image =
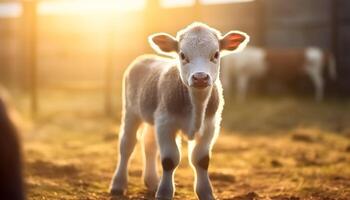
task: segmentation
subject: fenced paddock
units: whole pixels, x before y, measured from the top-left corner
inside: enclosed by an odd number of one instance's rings
[[[120,78],[123,70],[133,58],[145,52],[151,52],[146,41],[148,35],[157,31],[166,31],[174,35],[177,30],[193,21],[202,21],[214,26],[225,32],[233,28],[245,31],[252,36],[251,44],[270,47],[283,47],[290,48],[295,47],[316,46],[330,50],[337,56],[339,77],[336,83],[331,83],[327,88],[335,94],[348,95],[349,91],[349,47],[348,34],[349,18],[347,10],[349,3],[345,0],[310,0],[306,2],[297,0],[288,2],[275,0],[238,1],[234,3],[214,4],[197,2],[193,5],[182,7],[161,7],[164,3],[153,0],[138,4],[125,10],[110,5],[93,8],[96,4],[74,7],[74,3],[65,2],[61,4],[44,1],[4,1],[1,7],[13,9],[11,13],[0,15],[1,54],[1,79],[3,83],[15,88],[31,89],[32,93],[37,93],[39,87],[61,88],[73,84],[75,89],[80,86],[104,89],[106,113],[112,108],[112,85],[118,87]],[[35,97],[40,94],[32,94],[33,108],[37,107]],[[145,5],[145,9],[140,8]]]
[[[251,44],[267,47],[299,48],[311,45],[330,50],[337,56],[338,80],[327,84],[327,100],[321,103],[315,103],[312,98],[312,87],[305,89],[310,91],[307,97],[290,94],[273,96],[265,95],[256,95],[244,104],[236,103],[233,98],[226,97],[222,132],[214,149],[210,170],[215,192],[219,199],[347,199],[350,195],[350,156],[350,124],[350,106],[348,98],[350,91],[350,2],[346,0],[222,0],[220,4],[215,0],[182,1],[184,5],[170,5],[175,1],[137,0],[129,5],[117,3],[130,1],[45,1],[7,1],[0,1],[0,83],[8,88],[14,104],[22,117],[21,126],[25,158],[25,175],[29,199],[110,199],[107,191],[117,157],[117,133],[119,128],[121,100],[121,77],[126,66],[138,55],[152,52],[146,40],[149,34],[162,31],[173,34],[193,21],[202,21],[224,32],[234,29],[242,30],[252,36]],[[152,199],[152,195],[145,191],[141,181],[141,156],[138,146],[131,164],[129,193],[124,199]],[[192,189],[192,174],[186,156],[186,143],[183,141],[183,158],[176,177],[177,188],[176,199],[195,199]]]

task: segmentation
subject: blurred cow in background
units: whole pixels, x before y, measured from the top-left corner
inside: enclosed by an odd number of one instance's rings
[[[334,57],[329,52],[313,47],[302,49],[267,49],[255,47],[247,47],[242,52],[235,54],[231,54],[222,58],[223,80],[223,86],[228,94],[231,90],[231,81],[233,76],[235,76],[237,80],[237,98],[239,102],[245,100],[249,82],[252,78],[256,78],[268,75],[282,78],[286,80],[294,78],[305,74],[309,76],[313,83],[315,88],[315,99],[320,102],[324,96],[324,82],[323,71],[325,66],[328,66],[329,73],[332,80],[336,80],[336,63]]]
[[[21,200],[25,199],[22,178],[21,152],[21,150],[16,129],[10,117],[9,111],[6,102],[6,95],[4,91],[0,85],[0,199],[9,200]]]

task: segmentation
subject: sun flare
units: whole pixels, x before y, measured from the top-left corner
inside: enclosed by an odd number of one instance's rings
[[[129,1],[121,0],[106,0],[102,1],[96,0],[74,0],[72,1],[64,0],[62,1],[44,2],[40,3],[38,9],[40,14],[83,14],[98,13],[96,14],[102,13],[121,12],[129,11],[140,10],[144,7],[145,1],[143,0],[127,0]]]

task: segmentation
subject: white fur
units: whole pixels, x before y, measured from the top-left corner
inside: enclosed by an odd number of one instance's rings
[[[177,66],[182,83],[188,89],[191,106],[191,113],[179,116],[172,113],[164,109],[164,105],[163,98],[158,99],[158,104],[154,113],[148,113],[154,116],[154,127],[147,123],[143,131],[144,146],[144,181],[149,190],[153,190],[157,189],[156,197],[160,199],[172,199],[175,193],[174,178],[175,169],[165,170],[164,169],[158,185],[158,178],[156,166],[157,142],[160,152],[160,160],[171,159],[176,168],[180,162],[181,156],[179,145],[176,141],[177,132],[180,131],[190,140],[194,151],[189,151],[191,163],[196,173],[195,191],[199,199],[206,200],[212,200],[214,198],[207,170],[201,168],[197,162],[205,156],[211,154],[211,149],[220,130],[221,115],[224,103],[221,83],[219,78],[220,64],[220,58],[212,59],[216,52],[220,51],[220,41],[224,39],[219,32],[204,24],[200,24],[196,23],[179,32],[176,38],[164,33],[155,34],[149,38],[152,47],[159,53],[172,56],[176,55],[177,61]],[[120,137],[120,156],[116,171],[111,184],[111,191],[125,191],[127,187],[127,167],[130,156],[136,144],[136,132],[140,124],[146,122],[142,117],[140,113],[140,108],[136,108],[130,102],[132,97],[125,95],[125,90],[134,88],[127,88],[125,82],[123,88],[123,116]],[[191,78],[194,73],[202,72],[206,73],[209,77],[210,82],[206,88],[199,89],[194,87]],[[165,61],[154,63],[163,67],[159,77],[158,86],[153,90],[158,90],[158,95],[163,90],[168,90],[161,85],[165,76],[171,69],[171,61]],[[218,107],[214,115],[209,117],[206,114],[207,106],[213,90],[214,85],[216,89],[218,97]],[[245,39],[237,49],[241,49],[246,45],[249,40],[248,36],[244,34]],[[186,60],[181,59],[178,55],[181,52],[185,54]],[[143,66],[149,69],[156,69],[157,66]],[[169,47],[179,47],[173,50]],[[155,43],[161,42],[160,47]],[[142,62],[137,64],[146,65]],[[154,37],[161,37],[154,40]],[[173,45],[176,39],[177,44]]]
[[[306,49],[305,54],[306,59],[305,68],[306,73],[307,73],[313,82],[315,87],[315,98],[317,101],[321,101],[323,99],[324,95],[324,80],[322,76],[323,68],[323,53],[320,49],[311,47]]]

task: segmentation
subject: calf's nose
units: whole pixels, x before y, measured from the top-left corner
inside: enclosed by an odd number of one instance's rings
[[[201,72],[196,72],[198,73],[194,73],[191,78],[192,78],[192,86],[196,88],[205,88],[209,86],[210,84],[210,77],[207,73]]]

